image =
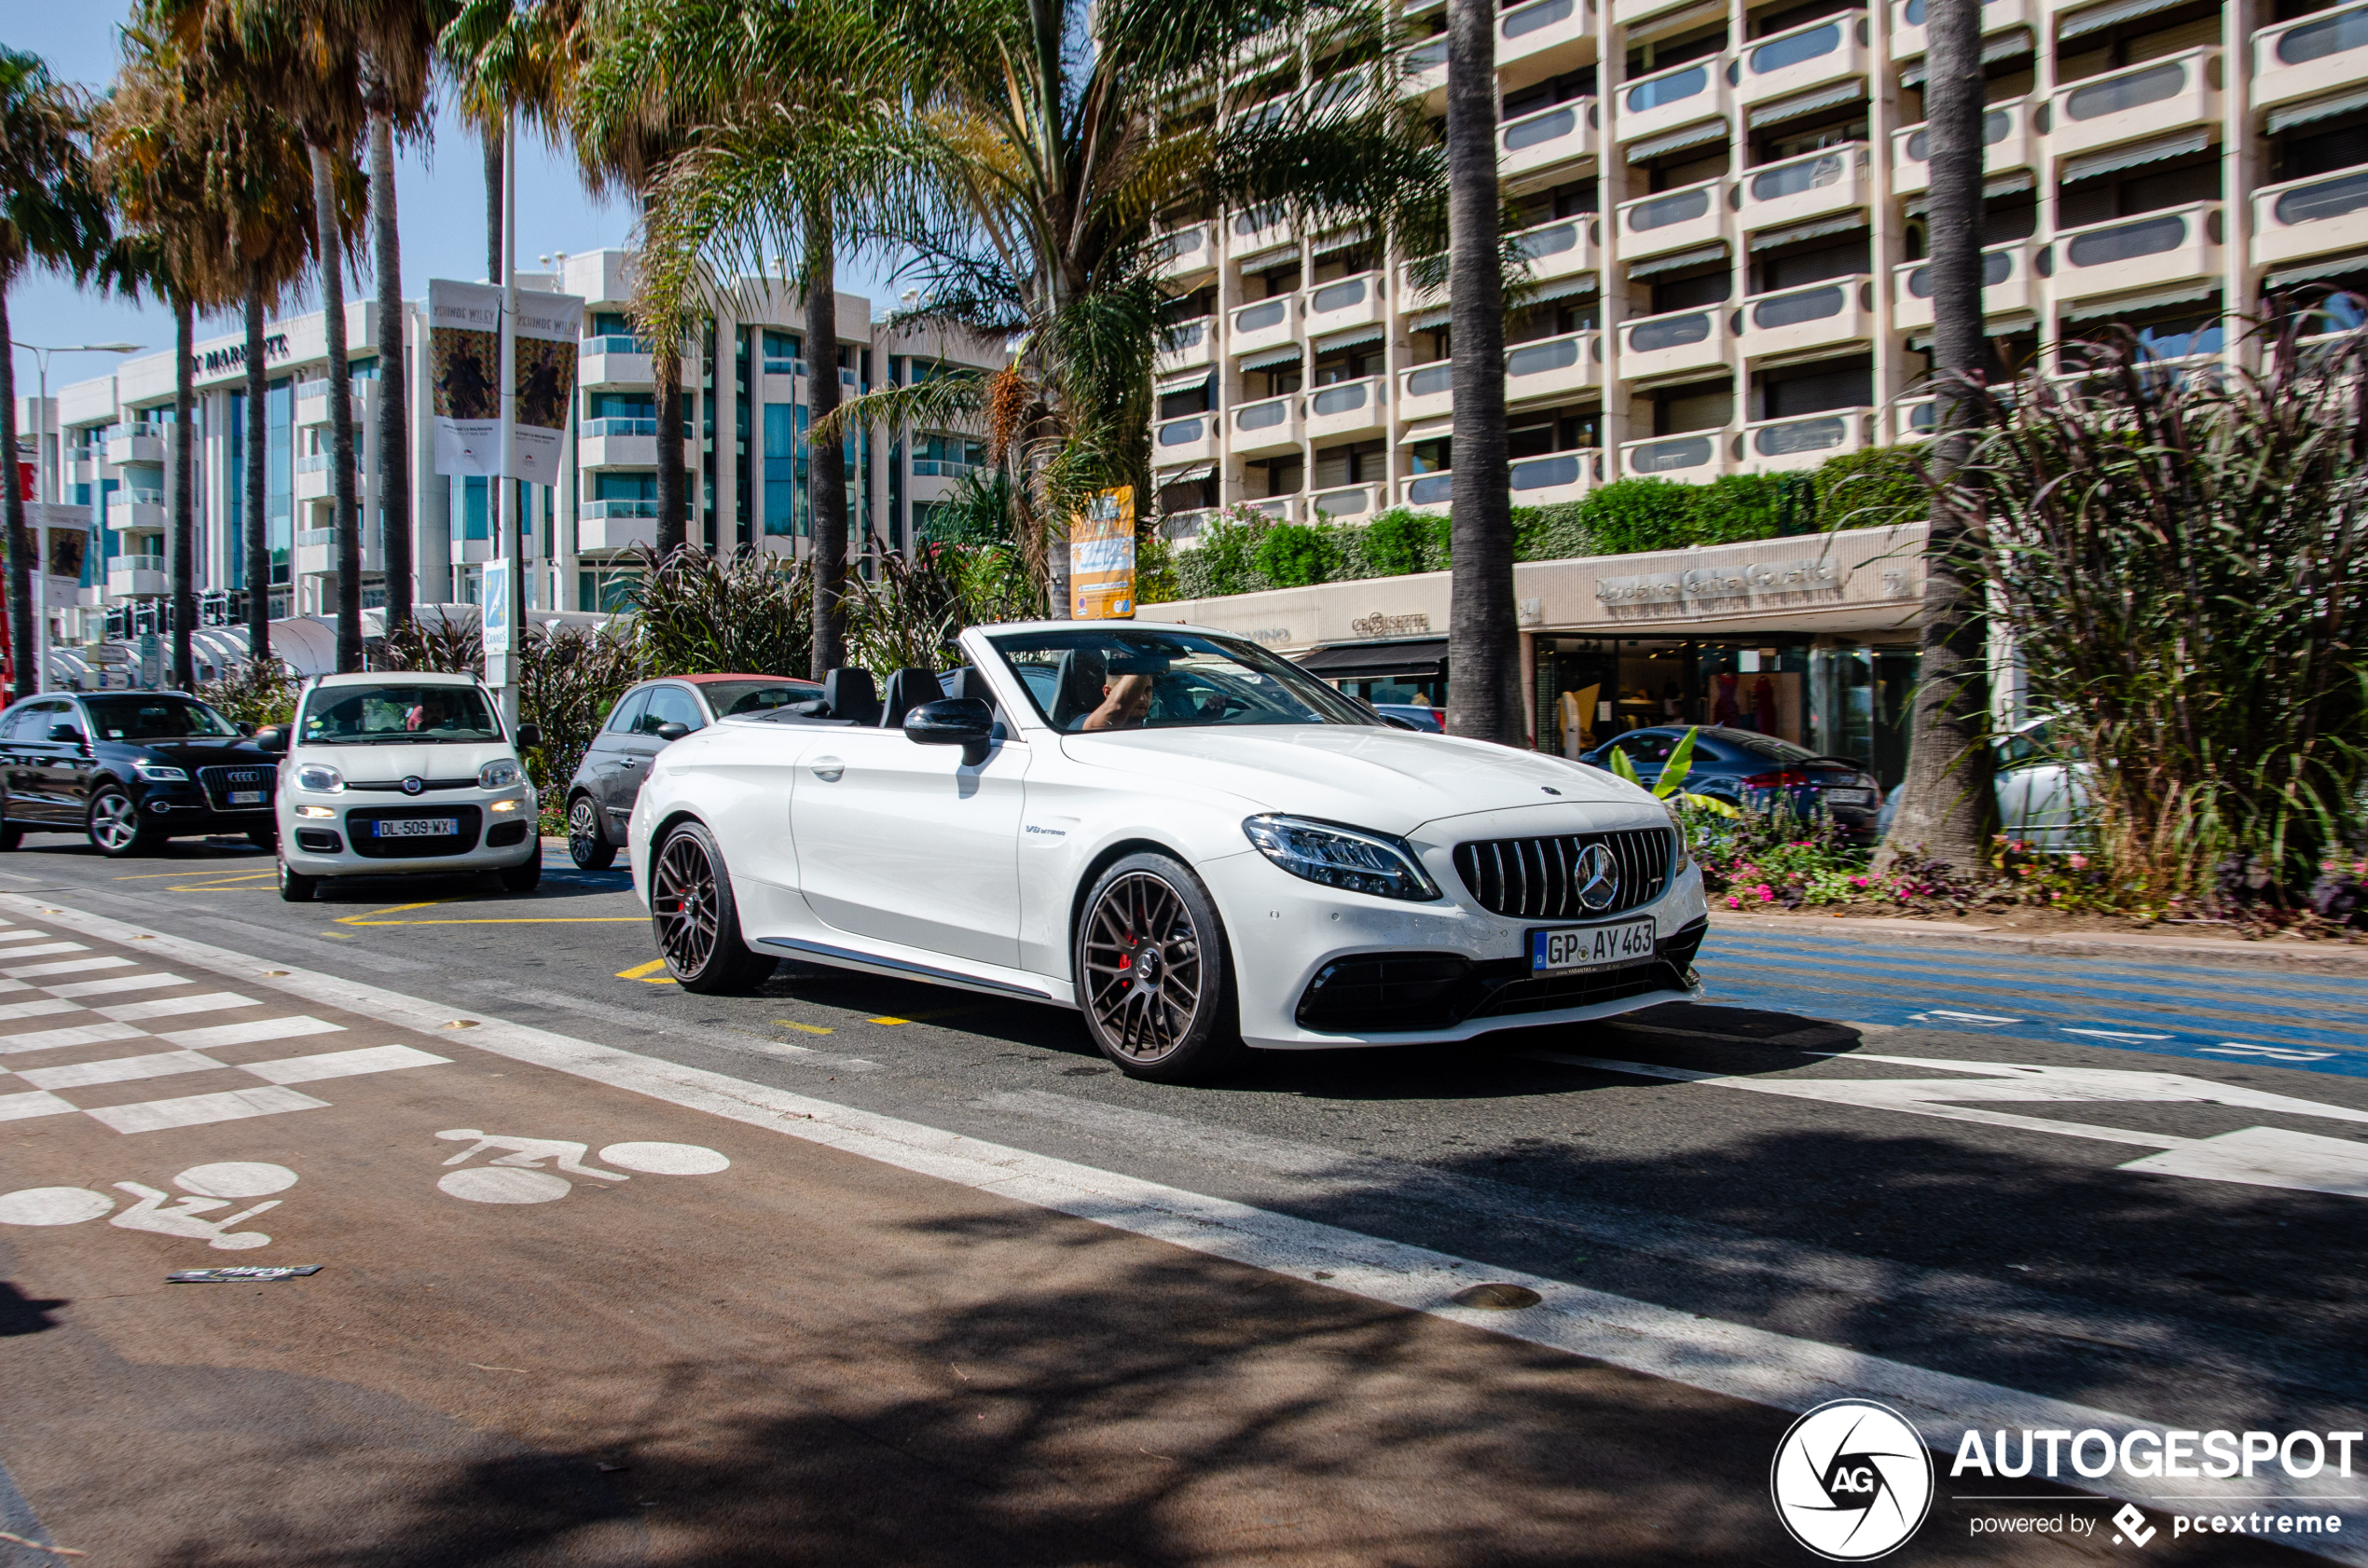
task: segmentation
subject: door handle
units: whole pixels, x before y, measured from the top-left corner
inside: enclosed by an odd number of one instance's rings
[[[640,759],[636,757],[626,757],[617,763],[618,766],[629,768],[640,765]]]
[[[826,782],[837,782],[843,776],[846,767],[843,760],[833,757],[824,757],[814,760],[810,764],[810,770],[818,779]]]

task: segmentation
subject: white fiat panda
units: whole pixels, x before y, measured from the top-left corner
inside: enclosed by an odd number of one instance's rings
[[[530,893],[540,881],[539,801],[515,750],[541,738],[530,724],[507,737],[487,689],[469,675],[403,672],[324,676],[303,694],[293,726],[258,731],[256,746],[281,754],[276,806],[279,837],[278,879],[282,899],[310,901],[323,878],[487,871],[498,873],[506,891]]]

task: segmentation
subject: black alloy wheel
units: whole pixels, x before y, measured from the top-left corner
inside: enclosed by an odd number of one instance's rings
[[[111,782],[101,785],[92,797],[87,813],[87,831],[91,845],[107,857],[119,859],[150,852],[157,846],[158,837],[142,823],[137,807],[121,785]]]
[[[1242,1050],[1223,932],[1211,900],[1189,869],[1167,856],[1146,853],[1126,857],[1104,872],[1088,899],[1076,939],[1075,964],[1081,1003],[1098,1049],[1129,1075],[1171,1083],[1206,1079],[1235,1060]]]
[[[607,839],[600,824],[599,807],[588,794],[578,793],[570,804],[568,811],[568,836],[571,858],[581,870],[594,872],[609,869],[615,858],[616,846]]]
[[[736,903],[720,847],[704,825],[685,822],[668,834],[652,859],[651,906],[654,933],[671,975],[688,990],[701,994],[733,995],[750,992],[774,970],[774,959],[750,951],[742,941]]]

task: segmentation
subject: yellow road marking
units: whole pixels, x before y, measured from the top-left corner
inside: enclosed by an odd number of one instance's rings
[[[662,959],[657,959],[616,972],[615,978],[640,981],[644,983],[658,984],[673,984],[679,982],[665,973],[666,962]]]
[[[117,877],[114,880],[141,880],[196,877],[209,879],[200,882],[179,884],[167,889],[172,891],[262,890],[261,888],[241,888],[238,885],[244,883],[276,883],[276,870],[241,873],[229,872],[195,872],[185,869],[162,873],[145,873]]]
[[[814,1035],[829,1035],[834,1033],[833,1028],[782,1019],[777,1019],[773,1021],[777,1025]]]
[[[887,1016],[873,1017],[865,1021],[877,1025],[899,1025],[920,1022],[931,1021],[975,1011],[968,1008],[953,1008],[915,1013],[905,1017]]]
[[[451,901],[429,901],[422,902],[397,905],[337,919],[337,924],[356,927],[482,925],[487,924],[538,924],[641,923],[642,916],[585,917],[446,917],[420,919],[389,919],[382,916],[401,915],[408,911],[438,907]]]

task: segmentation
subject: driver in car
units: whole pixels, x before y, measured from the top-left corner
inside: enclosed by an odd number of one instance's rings
[[[406,729],[416,732],[432,731],[442,727],[447,718],[443,698],[431,694],[423,695],[422,699],[406,716]]]
[[[1085,718],[1081,726],[1084,731],[1102,731],[1137,726],[1145,721],[1153,693],[1154,680],[1150,674],[1124,674],[1112,676],[1105,684],[1103,704]]]

